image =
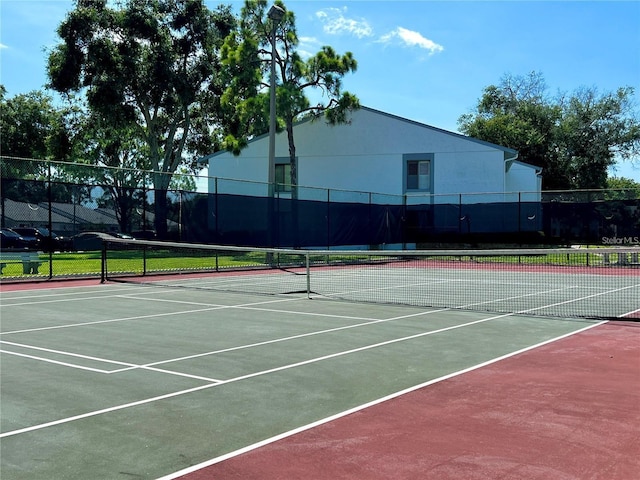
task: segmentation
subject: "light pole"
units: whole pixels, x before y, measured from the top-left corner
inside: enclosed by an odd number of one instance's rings
[[[268,176],[269,190],[269,196],[273,197],[275,192],[275,145],[276,123],[276,64],[275,60],[276,56],[276,30],[279,23],[282,19],[285,13],[283,9],[277,5],[273,5],[268,12],[268,18],[272,20],[271,37],[271,44],[272,48],[271,55],[270,92],[270,104],[269,111],[270,115],[269,128]]]
[[[273,246],[274,215],[275,177],[275,146],[276,124],[276,41],[276,30],[279,23],[285,15],[285,11],[277,5],[273,5],[268,12],[267,17],[272,20],[271,33],[271,62],[270,85],[270,104],[269,111],[270,115],[269,126],[268,176],[268,213],[267,238],[269,247]]]

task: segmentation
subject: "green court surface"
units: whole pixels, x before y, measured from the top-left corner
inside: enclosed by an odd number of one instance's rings
[[[1,292],[1,479],[155,479],[268,440],[425,385],[602,323],[595,320],[551,318],[405,306],[364,304],[307,297],[301,294],[255,295],[193,289],[109,283],[78,287],[50,288]]]

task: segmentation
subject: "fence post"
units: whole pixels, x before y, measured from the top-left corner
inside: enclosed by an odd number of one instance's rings
[[[369,245],[371,245],[371,241],[373,234],[374,230],[372,227],[372,194],[370,191],[368,194],[368,209],[367,230],[367,237],[369,241]]]
[[[179,196],[178,200],[179,202],[178,223],[178,235],[179,241],[183,241],[183,190],[179,190]]]
[[[307,295],[307,296],[310,300],[311,297],[311,289],[310,268],[310,254],[308,250],[305,254],[306,270]]]
[[[219,205],[218,182],[218,177],[214,177],[214,215],[215,217],[214,224],[216,236],[216,243],[220,243],[219,222]],[[217,265],[216,268],[217,271]]]
[[[106,242],[104,241],[102,242],[101,257],[101,283],[105,283],[106,281],[106,275],[107,249]]]
[[[145,276],[147,272],[147,247],[145,244],[143,247],[143,271],[142,275]]]
[[[462,233],[462,224],[463,220],[462,211],[463,211],[462,206],[462,194],[458,194],[459,198],[459,203],[458,216],[459,230],[458,228],[459,237]]]
[[[143,231],[143,235],[146,235],[147,225],[146,219],[147,197],[147,192],[146,185],[147,184],[143,183],[142,194],[143,192],[142,199],[142,226],[141,230]]]
[[[327,189],[327,214],[326,218],[327,226],[326,224],[327,236],[327,248],[329,249],[331,246],[331,236],[330,238],[331,232],[330,223],[331,217],[330,202],[331,204],[330,197],[330,189]]]
[[[521,193],[523,193],[519,191],[518,194],[518,231],[520,239],[520,243],[522,241],[521,236],[522,228],[521,224],[522,220],[522,204]]]
[[[49,279],[52,279],[53,275],[53,240],[52,209],[52,199],[51,170],[51,161],[48,164],[48,186],[47,190],[48,202],[48,231],[49,239],[48,239],[50,248],[48,253],[49,259]]]
[[[407,196],[405,193],[402,197],[403,204],[402,202],[401,228],[401,239],[403,247],[402,246],[403,250],[406,250],[407,240],[407,231],[406,233],[408,223],[407,220]],[[417,245],[416,248],[420,248]]]

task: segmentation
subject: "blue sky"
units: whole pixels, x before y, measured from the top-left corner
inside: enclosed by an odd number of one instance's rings
[[[344,78],[344,89],[356,94],[364,105],[451,131],[457,131],[457,118],[473,109],[486,86],[499,83],[504,74],[523,75],[535,70],[543,74],[551,94],[573,91],[580,87],[595,87],[601,92],[609,92],[626,85],[640,89],[640,1],[432,1],[348,0],[338,1],[290,0],[285,2],[288,9],[295,12],[301,52],[315,53],[324,45],[332,45],[340,54],[350,50],[358,62],[358,71]],[[45,63],[46,53],[58,40],[55,30],[72,6],[70,0],[0,0],[0,82],[7,88],[9,96],[42,89],[46,81]],[[618,167],[615,174],[640,181],[640,159],[635,165],[625,164]],[[239,10],[242,1],[206,1],[211,8],[221,3],[231,4]],[[635,102],[640,106],[640,91],[636,91]]]

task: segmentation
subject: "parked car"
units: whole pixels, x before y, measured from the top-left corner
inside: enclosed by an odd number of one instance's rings
[[[9,229],[0,229],[0,248],[4,250],[7,249],[28,249],[28,244],[24,238],[17,233]]]
[[[156,240],[157,238],[156,232],[152,230],[138,230],[140,231],[135,231],[131,232],[131,234],[134,238],[138,239],[147,240]]]
[[[40,244],[40,248],[44,251],[68,251],[73,247],[70,239],[56,234],[43,227],[34,228],[32,227],[16,227],[11,229],[23,237],[32,237],[38,239]]]
[[[123,233],[117,232],[111,234],[117,238],[131,240],[136,240],[134,239],[136,238],[131,235]]]
[[[40,250],[40,242],[35,236],[25,236],[20,234],[12,229],[4,228],[6,229],[2,229],[2,249],[13,248],[35,250]]]
[[[101,250],[102,248],[103,240],[108,239],[112,239],[115,237],[109,233],[101,232],[82,232],[72,237],[73,249],[77,251],[84,251]]]

